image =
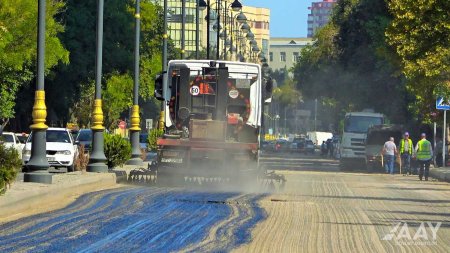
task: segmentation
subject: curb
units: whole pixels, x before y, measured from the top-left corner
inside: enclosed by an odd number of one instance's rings
[[[450,182],[450,169],[448,168],[433,168],[435,169],[430,169],[430,176],[434,178],[440,180],[438,181],[443,181]]]
[[[33,215],[65,207],[81,195],[91,192],[117,187],[115,173],[89,173],[74,172],[53,176],[53,184],[47,185],[46,184],[17,182],[12,185],[11,189],[8,190],[5,195],[0,196],[0,224],[6,222]]]

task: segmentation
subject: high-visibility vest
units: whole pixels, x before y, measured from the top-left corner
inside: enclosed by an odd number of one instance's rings
[[[432,159],[432,153],[431,144],[428,140],[424,139],[421,139],[417,144],[417,154],[416,156],[418,160],[428,160]]]
[[[401,139],[400,142],[399,146],[400,154],[404,153],[405,143],[405,139]],[[411,139],[408,138],[409,149],[408,152],[411,156],[412,154],[413,148],[413,144]]]

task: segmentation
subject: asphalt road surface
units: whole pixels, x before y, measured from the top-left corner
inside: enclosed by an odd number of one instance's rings
[[[285,175],[288,181],[284,190],[273,193],[203,192],[176,188],[130,187],[87,194],[66,208],[0,225],[0,252],[212,252],[415,252],[450,252],[450,184],[433,181],[419,181],[417,177],[409,176],[339,172],[336,161],[313,156],[269,154],[261,160],[268,166]]]

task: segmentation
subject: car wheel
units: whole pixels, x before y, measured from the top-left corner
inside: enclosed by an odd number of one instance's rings
[[[72,163],[72,165],[67,167],[67,172],[74,172],[74,166]]]

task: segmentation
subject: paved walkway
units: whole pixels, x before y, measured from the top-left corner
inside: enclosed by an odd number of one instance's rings
[[[0,196],[0,223],[39,213],[64,207],[72,202],[77,198],[83,194],[95,191],[117,187],[116,180],[116,175],[113,173],[91,173],[78,171],[76,172],[54,174],[52,184],[30,183],[23,182],[23,174],[19,175],[18,179],[4,195]]]

